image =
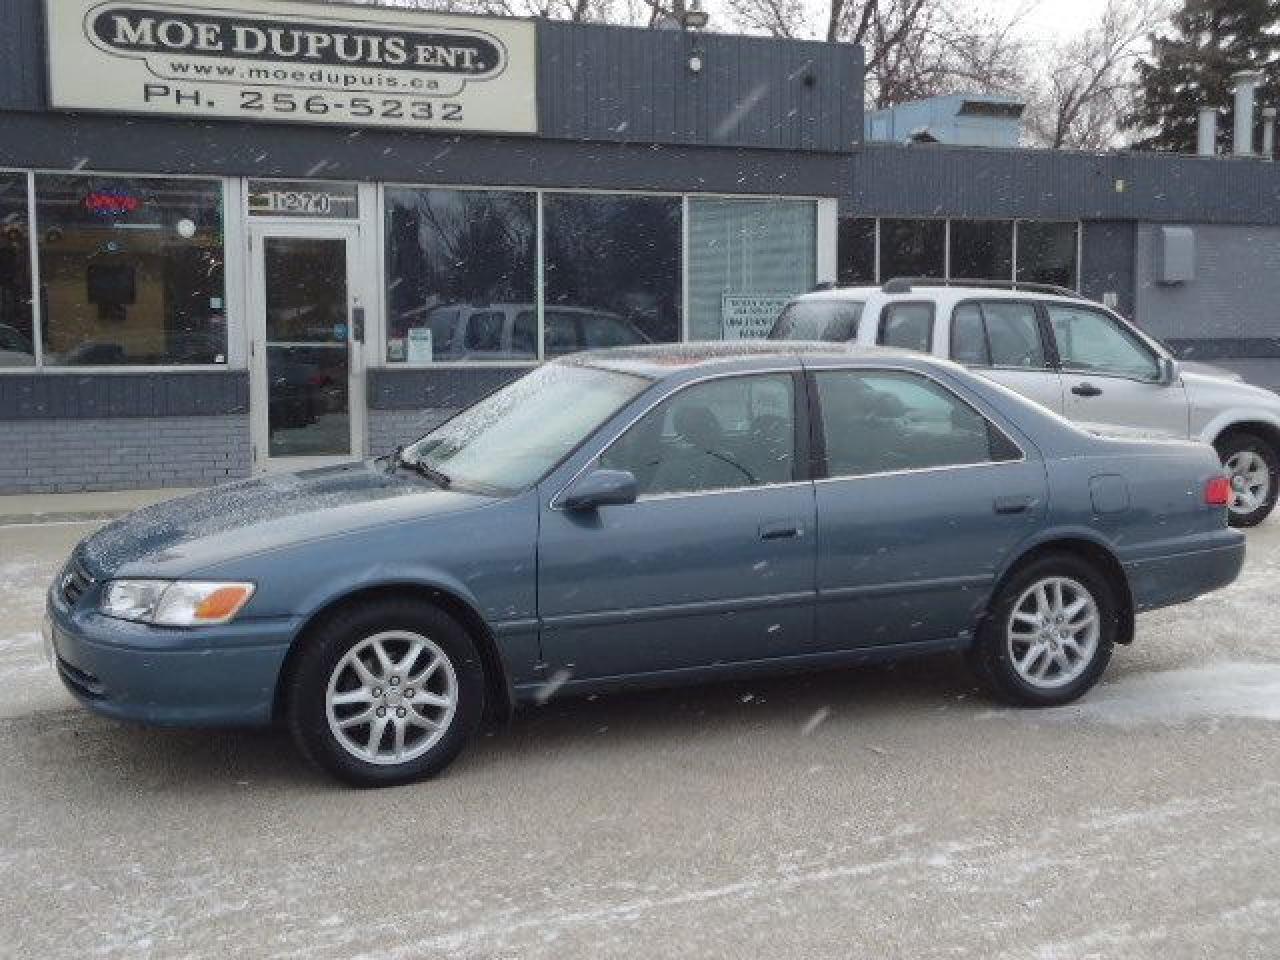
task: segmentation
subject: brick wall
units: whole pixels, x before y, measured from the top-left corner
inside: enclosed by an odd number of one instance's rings
[[[370,456],[378,456],[388,453],[399,443],[409,443],[452,416],[457,411],[439,408],[422,410],[369,410],[368,447]]]
[[[0,420],[0,493],[73,492],[137,488],[198,487],[249,476],[251,465],[249,419],[246,413],[216,416]]]

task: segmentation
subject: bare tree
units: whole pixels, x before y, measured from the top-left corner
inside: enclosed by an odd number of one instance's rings
[[[865,49],[868,104],[879,107],[909,99],[956,91],[998,92],[1013,89],[1021,82],[1022,44],[1015,28],[1029,6],[1002,21],[985,12],[944,0],[829,0],[819,9],[802,0],[726,0],[733,19],[742,29],[787,37],[820,37],[830,42],[860,43]]]
[[[496,16],[533,17],[583,23],[608,23],[630,25],[652,25],[664,17],[678,16],[684,9],[686,0],[358,0],[376,5],[430,10],[445,13],[470,13]]]
[[[1047,47],[1038,59],[1047,66],[1033,84],[1027,119],[1028,131],[1036,144],[1054,148],[1100,149],[1114,146],[1119,139],[1121,119],[1128,111],[1135,89],[1134,63],[1147,48],[1149,34],[1169,16],[1167,0],[1109,0],[1097,22],[1062,43]]]

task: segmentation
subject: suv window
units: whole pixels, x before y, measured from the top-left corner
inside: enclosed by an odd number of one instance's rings
[[[786,305],[767,337],[773,340],[809,340],[833,342],[842,342],[855,340],[864,306],[864,302],[837,300],[803,300]]]
[[[555,310],[547,310],[544,315],[546,334],[546,355],[556,356],[580,350],[577,326],[574,314]]]
[[[602,348],[631,345],[639,342],[639,338],[622,320],[615,316],[606,314],[588,314],[581,317],[583,342],[585,349]]]
[[[1105,373],[1153,381],[1159,378],[1159,364],[1153,352],[1134,335],[1109,315],[1091,309],[1060,304],[1046,304],[1062,367],[1069,370]]]
[[[535,312],[526,310],[518,313],[515,318],[512,329],[511,352],[518,355],[536,356],[537,350],[537,318]]]
[[[878,340],[881,345],[897,347],[928,353],[931,348],[934,314],[933,303],[911,302],[888,304],[881,311],[881,323]]]
[[[952,320],[951,351],[952,360],[970,365],[1033,369],[1045,369],[1047,365],[1036,308],[1033,304],[1015,301],[982,301],[959,304],[955,309]]]
[[[714,380],[689,387],[664,401],[639,420],[598,459],[601,467],[634,472],[640,495],[711,491],[789,482],[794,479],[795,425],[793,378],[787,374],[762,374]]]
[[[1021,459],[1021,452],[998,428],[948,389],[919,374],[884,371],[821,371],[814,373],[821,408],[829,477],[843,477]]]
[[[502,335],[505,318],[503,312],[493,311],[485,311],[472,314],[468,321],[464,341],[467,350],[479,352],[499,352],[502,348]]]

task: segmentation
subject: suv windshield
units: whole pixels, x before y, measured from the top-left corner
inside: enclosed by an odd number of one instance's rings
[[[570,364],[550,363],[509,384],[437,428],[403,451],[402,460],[420,463],[449,477],[452,485],[502,493],[515,492],[539,480],[618,410],[652,383],[643,377]]]
[[[786,306],[767,337],[772,340],[793,340],[840,342],[852,340],[857,336],[858,325],[864,306],[863,302],[840,300],[799,300]]]

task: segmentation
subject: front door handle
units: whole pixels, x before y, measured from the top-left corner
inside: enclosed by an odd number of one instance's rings
[[[1029,496],[1006,496],[996,498],[993,505],[995,513],[1002,515],[1018,514],[1028,511],[1034,504],[1036,498]]]
[[[1086,397],[1095,397],[1101,395],[1103,391],[1099,388],[1088,382],[1083,382],[1071,388],[1071,392],[1077,396]]]
[[[803,535],[803,528],[793,522],[780,522],[772,524],[761,525],[759,529],[759,536],[762,541],[789,539],[797,539]]]

